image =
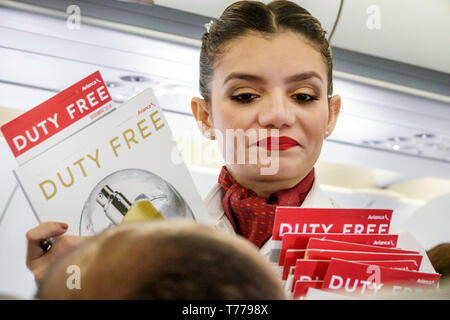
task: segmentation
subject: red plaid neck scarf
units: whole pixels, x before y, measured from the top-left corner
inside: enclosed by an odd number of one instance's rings
[[[303,202],[314,183],[314,167],[305,178],[292,188],[275,192],[267,199],[258,196],[254,191],[242,187],[231,175],[223,165],[218,181],[224,190],[225,194],[222,199],[223,208],[235,231],[239,234],[245,237],[260,248],[270,237],[272,233],[274,219],[275,209],[277,205],[284,206],[300,206]]]

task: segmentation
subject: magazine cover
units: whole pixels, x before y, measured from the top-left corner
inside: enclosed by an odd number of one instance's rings
[[[359,261],[366,260],[372,261],[389,260],[414,260],[420,271],[420,268],[423,257],[421,254],[397,253],[370,252],[349,251],[337,250],[331,250],[311,249],[305,251],[305,259],[320,260],[330,260],[334,258],[349,260]]]
[[[386,234],[355,234],[319,233],[314,234],[312,233],[305,234],[299,233],[285,233],[282,240],[282,244],[279,259],[279,266],[283,265],[286,250],[291,249],[306,249],[308,243],[311,238],[335,240],[348,242],[364,244],[382,247],[396,247],[397,243],[398,235]]]
[[[281,251],[284,234],[293,233],[316,234],[334,234],[338,233],[347,234],[389,234],[390,224],[393,210],[381,209],[353,209],[331,208],[312,208],[290,207],[279,206],[276,208],[272,236],[270,260],[281,265],[280,260]]]
[[[320,233],[377,234],[388,234],[393,210],[377,209],[352,209],[330,208],[314,208],[284,207],[280,206],[276,208],[273,230],[272,240],[279,242],[279,247],[281,247],[281,243],[284,233]]]
[[[286,253],[284,264],[282,267],[282,281],[287,280],[288,276],[293,270],[298,259],[304,259],[305,254],[307,250],[301,249],[288,249]]]
[[[311,238],[310,239],[307,245],[307,250],[314,249],[333,250],[352,251],[373,252],[396,253],[402,253],[419,254],[419,252],[407,250],[396,248],[389,248],[353,243],[334,240]]]
[[[292,293],[294,289],[294,285],[298,280],[302,281],[324,280],[330,261],[331,260],[304,260],[298,259],[294,269],[294,273],[289,275],[286,284],[287,289],[290,289]],[[417,263],[413,260],[392,260],[366,261],[362,260],[356,262],[360,263],[401,270],[412,271],[418,271],[418,267]]]
[[[39,222],[48,221],[59,221],[69,224],[68,235],[92,235],[126,221],[166,218],[186,218],[209,224],[208,215],[187,168],[178,151],[170,129],[151,89],[147,89],[117,108],[110,106],[111,98],[98,71],[2,127],[2,131],[19,163],[19,167],[14,172]]]
[[[379,290],[391,291],[391,293],[412,292],[416,291],[433,290],[437,288],[439,283],[440,275],[435,273],[428,273],[413,271],[408,271],[370,265],[342,260],[333,258],[329,264],[322,288],[331,291],[337,291],[341,294],[371,294],[376,295]]]

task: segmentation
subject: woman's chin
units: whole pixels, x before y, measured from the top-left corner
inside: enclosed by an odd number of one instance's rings
[[[277,158],[272,158],[271,161],[265,162],[259,162],[255,164],[237,164],[233,165],[237,174],[245,176],[249,179],[254,180],[274,181],[285,180],[290,180],[300,176],[306,172],[306,174],[313,168],[305,168],[305,162],[291,159]]]

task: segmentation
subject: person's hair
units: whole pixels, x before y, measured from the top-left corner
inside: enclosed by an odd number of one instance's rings
[[[436,272],[441,274],[441,279],[446,280],[450,280],[450,243],[442,243],[435,246],[427,251],[427,255]]]
[[[333,90],[332,79],[332,52],[328,41],[325,36],[326,32],[322,27],[319,21],[306,10],[300,6],[292,2],[283,0],[273,1],[268,4],[256,1],[241,1],[234,3],[226,8],[222,15],[210,25],[209,30],[202,35],[202,43],[200,57],[200,77],[199,81],[200,93],[206,101],[210,101],[210,86],[215,64],[220,57],[226,44],[235,39],[246,35],[251,32],[255,32],[265,35],[271,35],[285,31],[292,31],[303,35],[322,55],[327,66],[328,76],[328,81],[327,94],[331,95]]]
[[[65,293],[64,299],[156,299],[160,300],[211,299],[217,300],[250,299],[285,299],[281,283],[271,268],[270,263],[247,241],[213,228],[185,221],[177,222],[166,222],[137,223],[133,225],[115,227],[104,235],[99,237],[80,250],[72,253],[72,259],[68,259],[58,268],[52,267],[38,291],[37,298],[44,299],[61,298],[61,292]],[[63,270],[66,264],[75,264],[78,260],[85,261],[81,268],[81,290],[68,290],[60,283],[52,280],[52,273]]]

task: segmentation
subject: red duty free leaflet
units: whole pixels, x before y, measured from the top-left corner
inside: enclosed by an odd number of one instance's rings
[[[327,271],[322,288],[331,291],[338,291],[342,294],[371,294],[375,295],[381,290],[392,293],[413,292],[434,289],[438,286],[440,275],[436,274],[413,271],[407,271],[388,268],[337,259],[332,259]]]
[[[119,106],[115,107],[99,72],[95,72],[57,95],[8,123],[2,128],[19,165],[13,172],[39,223],[46,221],[59,221],[68,224],[67,236],[91,236],[127,221],[126,216],[130,213],[134,203],[145,201],[163,216],[186,218],[211,224],[211,219],[195,187],[188,169],[179,154],[173,135],[156,98],[151,88],[147,88]],[[174,154],[179,156],[174,162]]]
[[[384,234],[355,234],[319,233],[315,234],[311,233],[285,233],[283,237],[279,260],[279,266],[283,265],[286,250],[291,249],[306,249],[309,239],[313,238],[335,240],[376,246],[381,247],[397,247],[398,235]]]
[[[329,209],[309,208],[287,207],[277,207],[276,209],[272,236],[272,240],[277,241],[281,241],[285,232],[310,233],[345,233],[368,234],[388,234],[393,210],[375,209]]]
[[[305,254],[306,250],[301,250],[291,249],[293,250],[288,250],[286,254],[285,264],[283,265],[282,280],[286,280],[287,279],[290,272],[291,267],[295,266],[296,261],[299,259],[303,259]]]
[[[293,286],[291,288],[291,293],[294,289],[295,281],[299,281],[324,280],[327,271],[331,260],[314,260],[305,259],[301,260],[297,260],[296,263],[292,281]],[[353,261],[361,263],[402,270],[418,271],[418,267],[417,263],[413,260],[394,260],[366,261]]]
[[[393,253],[418,254],[419,252],[400,249],[398,248],[390,248],[380,247],[368,245],[358,244],[340,241],[333,240],[323,239],[310,238],[306,250],[314,249],[333,250],[351,251],[370,252]]]
[[[49,99],[1,127],[1,130],[11,150],[16,158],[42,143],[56,134],[84,118],[96,110],[112,102],[112,99],[102,78],[99,71],[97,71],[71,86]]]
[[[377,260],[375,261],[384,260],[414,260],[420,269],[421,262],[423,258],[421,254],[397,253],[366,252],[332,250],[310,249],[311,250],[306,250],[305,259],[322,260],[329,260],[333,258],[358,261],[365,260]]]

